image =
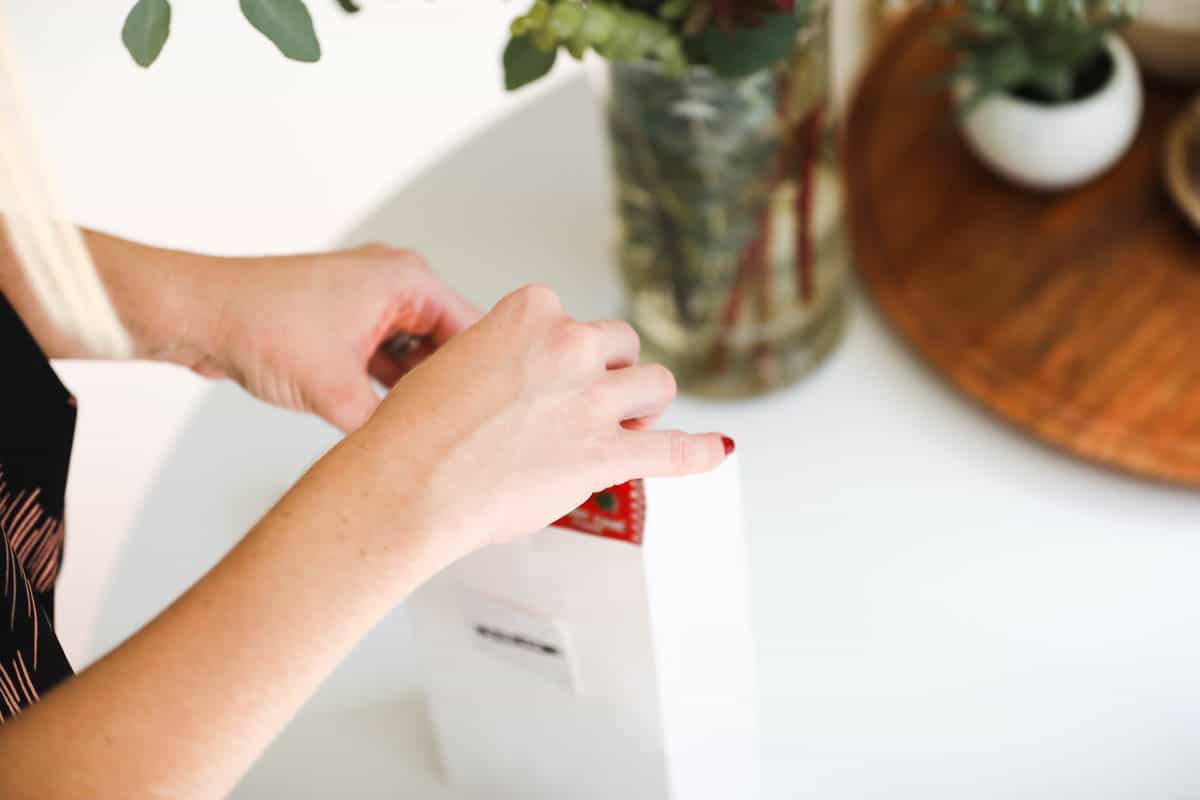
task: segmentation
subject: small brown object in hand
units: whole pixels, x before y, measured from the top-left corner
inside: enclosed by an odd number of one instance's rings
[[[383,347],[386,352],[397,359],[402,359],[414,353],[427,343],[428,337],[405,333],[400,333],[384,342]]]

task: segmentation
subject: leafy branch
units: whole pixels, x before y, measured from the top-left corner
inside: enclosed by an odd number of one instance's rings
[[[688,63],[681,41],[666,23],[649,15],[619,6],[596,2],[585,5],[574,2],[554,2],[538,0],[529,11],[512,22],[510,29],[512,37],[504,56],[507,89],[518,88],[544,75],[554,63],[554,55],[561,46],[578,60],[590,49],[609,59],[621,61],[648,59],[659,61],[670,74],[682,74]]]
[[[511,23],[512,37],[503,57],[507,87],[513,90],[540,78],[552,68],[560,47],[579,59],[589,50],[615,61],[645,60],[659,62],[669,74],[680,74],[691,64],[707,65],[723,77],[743,77],[780,61],[788,55],[797,35],[818,0],[535,0],[531,8]],[[253,27],[273,42],[284,56],[301,62],[315,62],[321,58],[321,47],[305,0],[239,0],[240,10]],[[147,68],[158,59],[170,35],[173,14],[170,0],[137,0],[125,19],[121,37],[134,62]],[[334,0],[345,13],[358,13],[357,0]]]
[[[785,59],[814,6],[816,0],[589,0],[536,0],[531,8],[513,21],[510,31],[512,36],[503,58],[506,88],[515,89],[542,78],[552,67],[560,47],[577,59],[590,50],[612,61],[653,61],[662,65],[667,74],[680,75],[691,65],[705,65],[724,78],[744,77]]]
[[[309,63],[318,61],[321,56],[321,49],[308,8],[303,0],[240,0],[241,11],[252,26],[266,37],[289,59]],[[127,16],[122,31],[122,41],[135,62],[142,67],[149,67],[160,55],[169,37],[171,24],[172,11],[169,0],[138,0]],[[335,0],[346,13],[357,13],[360,7],[352,0]]]

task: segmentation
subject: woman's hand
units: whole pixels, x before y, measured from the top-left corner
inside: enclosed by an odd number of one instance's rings
[[[389,385],[439,345],[478,319],[478,311],[438,280],[417,253],[376,244],[341,252],[253,259],[225,259],[151,247],[88,230],[84,238],[114,305],[133,342],[135,357],[179,363],[209,377],[231,376],[258,398],[294,410],[314,412],[347,432],[358,427],[379,404],[370,377]],[[39,304],[10,251],[0,225],[0,289],[10,299],[46,354],[53,358],[101,358],[90,345],[59,328]],[[415,334],[424,345],[415,352],[396,356],[380,346],[399,333]]]
[[[293,410],[314,412],[348,433],[359,427],[380,403],[370,378],[389,386],[433,350],[477,320],[478,311],[440,281],[417,253],[378,245],[370,245],[349,251],[275,258],[236,260],[210,265],[218,310],[209,344],[189,366],[204,376],[234,378],[252,394],[268,402]],[[398,334],[411,334],[427,344],[409,355],[395,355],[384,345]]]
[[[584,323],[570,319],[552,290],[532,285],[509,295],[481,320],[398,382],[370,421],[345,443],[371,466],[363,472],[362,491],[378,503],[380,531],[393,536],[388,520],[405,519],[411,528],[434,532],[448,543],[447,561],[482,545],[503,541],[543,528],[582,503],[592,493],[633,478],[681,475],[709,470],[721,464],[733,442],[720,435],[647,430],[646,420],[656,418],[675,398],[676,386],[670,371],[658,365],[638,365],[639,339],[629,324],[615,321]]]

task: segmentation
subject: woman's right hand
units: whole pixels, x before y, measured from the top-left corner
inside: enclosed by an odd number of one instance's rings
[[[346,442],[373,461],[371,499],[381,502],[382,521],[402,519],[453,544],[453,558],[483,545],[510,540],[547,526],[585,501],[592,493],[634,478],[683,475],[711,470],[723,462],[733,442],[722,435],[651,430],[649,425],[676,397],[674,376],[662,365],[638,365],[639,339],[624,321],[578,322],[567,315],[554,291],[536,284],[511,293],[481,320],[456,337],[396,384],[369,422]]]

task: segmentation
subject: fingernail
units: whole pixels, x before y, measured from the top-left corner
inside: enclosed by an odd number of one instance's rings
[[[727,436],[722,436],[722,442],[724,447],[725,455],[728,456],[733,453],[736,448],[736,445],[733,439]]]

